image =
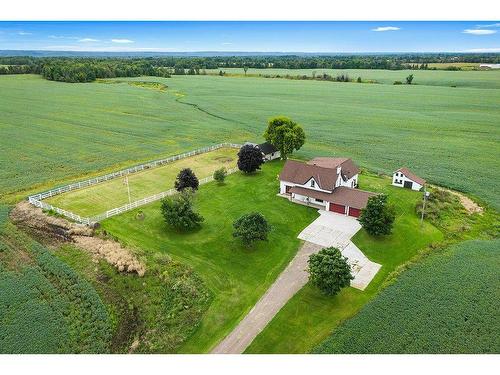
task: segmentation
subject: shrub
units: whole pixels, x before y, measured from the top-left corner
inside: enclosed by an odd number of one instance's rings
[[[258,147],[251,145],[243,145],[238,153],[238,160],[237,165],[240,170],[246,173],[251,173],[261,168],[260,167],[264,162],[262,153]]]
[[[333,295],[337,294],[341,289],[350,285],[350,282],[353,278],[350,267],[347,261],[347,258],[342,255],[339,249],[331,247],[323,249],[316,254],[312,254],[309,258],[308,262],[309,266],[309,280],[321,290],[324,294]]]
[[[218,182],[219,183],[223,183],[227,175],[227,170],[223,167],[214,172],[213,176],[214,180]]]
[[[391,233],[393,223],[395,219],[395,213],[393,207],[387,204],[387,196],[383,194],[377,195],[369,198],[366,208],[361,211],[359,221],[363,227],[369,234],[377,236],[382,235],[386,235]]]
[[[402,85],[402,82],[400,81],[394,81],[393,85]]]
[[[178,194],[163,199],[161,205],[161,212],[167,224],[178,230],[184,231],[198,228],[204,220],[202,216],[193,210],[193,189],[185,189]]]
[[[253,213],[246,214],[237,219],[233,224],[234,229],[233,233],[233,237],[240,237],[245,245],[246,246],[251,246],[255,241],[260,240],[267,240],[268,233],[270,232],[271,228],[269,224],[263,215],[257,212]]]
[[[175,182],[175,188],[177,191],[181,191],[187,188],[190,188],[194,190],[197,190],[199,186],[199,182],[198,179],[194,173],[190,168],[186,168],[181,170],[178,175]]]

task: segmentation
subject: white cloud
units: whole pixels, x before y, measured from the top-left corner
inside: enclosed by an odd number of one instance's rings
[[[477,25],[478,28],[489,28],[500,27],[500,23],[492,23],[494,24],[481,25]]]
[[[224,42],[220,44],[224,45],[231,45],[234,43],[228,42]]]
[[[392,31],[396,31],[401,29],[399,27],[387,26],[385,27],[378,27],[371,30],[374,31],[379,32]]]
[[[48,38],[53,39],[64,39],[75,40],[82,39],[79,37],[65,36],[59,35],[49,35]]]
[[[485,35],[494,34],[498,31],[495,30],[481,29],[467,29],[463,31],[463,33],[475,35]]]
[[[88,38],[84,38],[77,40],[80,42],[96,42],[100,41],[98,39]]]
[[[21,35],[33,35],[31,34],[33,33],[29,32],[20,31],[16,34]]]
[[[128,43],[134,43],[134,41],[129,39],[111,39],[112,42],[115,43],[127,44]]]

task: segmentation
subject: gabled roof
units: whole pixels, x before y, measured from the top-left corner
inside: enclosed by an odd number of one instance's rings
[[[426,181],[427,180],[423,179],[416,175],[408,169],[403,167],[403,168],[398,169],[396,172],[400,172],[408,178],[417,183],[421,185],[425,185]]]
[[[273,153],[278,151],[276,147],[270,143],[268,142],[264,142],[266,143],[259,144],[258,146],[262,153],[263,153],[266,155]]]
[[[310,165],[314,165],[326,168],[335,169],[340,165],[342,172],[342,177],[345,181],[351,178],[355,175],[359,173],[359,169],[350,158],[343,158],[321,157],[317,157],[307,162]]]
[[[335,188],[335,183],[337,179],[337,174],[336,169],[320,167],[293,160],[287,160],[279,176],[280,180],[286,181],[303,185],[312,178],[316,181],[321,189],[331,191]]]

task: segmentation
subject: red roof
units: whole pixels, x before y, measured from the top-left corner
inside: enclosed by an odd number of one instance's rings
[[[427,180],[423,179],[416,175],[408,169],[403,167],[403,168],[398,169],[396,172],[400,172],[405,176],[411,180],[421,185],[425,185],[426,181]]]

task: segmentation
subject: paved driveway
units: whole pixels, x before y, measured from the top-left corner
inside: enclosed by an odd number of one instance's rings
[[[320,216],[300,233],[298,237],[303,240],[325,247],[336,247],[340,249],[343,255],[347,257],[352,269],[354,280],[351,281],[351,286],[361,290],[365,289],[378,271],[382,265],[370,261],[355,244],[350,241],[351,237],[362,227],[355,218],[338,214],[331,212],[320,210]]]
[[[348,259],[355,277],[350,286],[363,290],[369,283],[380,268],[380,265],[372,262],[349,240],[361,227],[358,221],[354,218],[320,210],[320,216],[300,233],[298,237],[305,241],[303,245],[296,255],[278,278],[250,311],[240,322],[234,330],[227,336],[213,349],[211,353],[226,354],[242,353],[295,293],[303,287],[308,281],[307,263],[310,255],[317,252],[323,248],[332,246],[339,248]]]

